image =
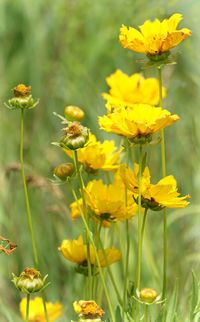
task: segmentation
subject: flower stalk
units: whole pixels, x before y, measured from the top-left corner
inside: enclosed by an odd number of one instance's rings
[[[29,322],[29,308],[30,298],[30,294],[27,294],[26,310],[26,322]]]

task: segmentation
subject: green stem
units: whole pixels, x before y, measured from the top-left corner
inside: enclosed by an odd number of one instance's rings
[[[125,269],[125,277],[124,286],[123,303],[123,318],[124,320],[125,310],[126,310],[127,298],[128,280],[128,269],[129,263],[130,245],[130,241],[129,226],[129,222],[130,221],[126,220],[126,252]]]
[[[49,319],[46,305],[45,297],[43,293],[41,294],[42,296],[43,305],[45,316],[46,322],[49,322]]]
[[[145,317],[144,321],[147,322],[149,322],[149,309],[148,305],[145,305]]]
[[[87,209],[84,192],[84,184],[82,176],[80,170],[78,159],[77,150],[75,150],[74,153],[74,162],[77,174],[78,174],[79,181],[80,185],[81,195],[83,201],[83,205],[84,215],[86,219],[87,223],[88,222]],[[87,231],[86,232],[86,238],[87,256],[88,274],[88,296],[90,300],[92,297],[92,272],[90,260],[90,250],[89,239]]]
[[[166,295],[167,283],[167,273],[168,253],[168,241],[167,222],[167,213],[165,208],[163,211],[163,282],[162,295],[162,299],[165,299]],[[161,132],[161,154],[162,172],[162,176],[165,177],[166,175],[166,170],[165,141],[165,136],[164,129],[162,129]],[[161,66],[159,66],[158,69],[159,90],[160,103],[160,107],[163,107],[162,87],[162,73]]]
[[[35,266],[38,267],[38,262],[39,264],[37,251],[35,238],[33,229],[32,216],[31,211],[29,198],[27,186],[26,181],[24,166],[24,151],[23,153],[24,145],[24,111],[25,110],[21,109],[21,113],[20,132],[20,156],[21,168],[21,172],[23,184],[25,199],[26,205],[27,215],[29,230],[31,238]]]
[[[138,206],[138,247],[137,266],[136,288],[139,290],[140,290],[141,278],[141,269],[142,251],[142,237],[141,232],[142,224],[141,199],[141,188],[142,170],[142,145],[140,145],[139,148],[139,166],[138,183],[139,187]]]
[[[144,233],[146,221],[148,208],[147,210],[146,208],[145,210],[143,218],[142,227],[141,236],[142,242],[143,244]]]
[[[29,320],[29,310],[30,298],[30,294],[27,294],[26,309],[26,322],[30,321]]]
[[[107,301],[111,316],[112,322],[116,322],[114,313],[111,302],[107,287],[106,288],[106,284],[104,276],[100,263],[98,255],[94,241],[90,230],[84,215],[81,208],[79,208],[82,220],[84,225],[87,232],[87,234],[92,245],[94,249],[94,252],[98,267],[100,276],[102,282],[106,297]],[[72,190],[73,195],[76,201],[78,200],[78,199],[74,190]]]

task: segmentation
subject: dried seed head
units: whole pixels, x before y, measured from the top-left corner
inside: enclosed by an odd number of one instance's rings
[[[31,94],[31,86],[27,86],[23,84],[20,84],[16,86],[16,88],[15,86],[13,90],[15,98],[16,97],[23,97],[27,96]]]
[[[100,319],[99,321],[101,321],[101,318],[105,313],[97,304],[95,301],[91,300],[87,301],[82,300],[78,301],[75,301],[73,304],[74,309],[76,313],[78,313],[80,318],[83,318],[83,320],[91,319],[93,321]]]

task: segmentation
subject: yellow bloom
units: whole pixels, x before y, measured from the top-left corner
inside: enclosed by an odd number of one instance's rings
[[[127,194],[127,205],[126,207],[125,187],[122,181],[117,178],[113,184],[106,185],[100,180],[94,180],[88,183],[87,187],[85,189],[85,197],[87,205],[92,211],[96,217],[104,223],[108,224],[113,221],[121,221],[132,218],[136,214],[137,210],[137,206],[132,197],[130,193]]]
[[[153,78],[149,78],[145,79],[141,74],[135,73],[130,76],[124,73],[118,69],[117,71],[105,79],[110,88],[109,94],[105,93],[102,94],[104,99],[106,99],[109,104],[106,105],[106,107],[110,113],[112,108],[116,109],[116,108],[129,106],[130,107],[135,104],[142,103],[142,104],[157,105],[159,101],[159,84],[157,79]],[[162,90],[163,94],[163,98],[166,94],[164,86]]]
[[[143,173],[142,178],[141,186],[142,200],[142,207],[147,208],[154,210],[160,210],[163,208],[182,208],[186,207],[189,203],[186,199],[190,197],[188,195],[181,197],[179,191],[178,193],[177,183],[175,179],[172,175],[167,176],[162,179],[156,184],[150,184],[150,173],[148,167],[146,167]],[[120,173],[123,180],[127,187],[134,194],[136,201],[138,196],[139,190],[139,186],[137,177],[139,172],[139,167],[136,163],[134,171],[131,170],[123,166],[120,169]]]
[[[46,320],[44,312],[43,301],[41,297],[36,297],[32,300],[30,300],[29,309],[29,322],[46,322]],[[46,306],[50,322],[53,322],[62,315],[62,306],[60,302],[53,303],[49,302],[46,302]],[[26,307],[27,299],[23,298],[20,303],[20,311],[22,315],[23,320],[25,321],[26,317]]]
[[[78,161],[83,164],[86,170],[90,172],[94,172],[100,169],[107,171],[115,170],[118,168],[119,164],[118,164],[120,156],[121,150],[117,150],[116,145],[115,147],[115,142],[110,140],[106,140],[102,143],[96,140],[96,137],[90,133],[89,142],[85,147],[81,148],[77,151],[78,155]],[[66,154],[71,157],[74,155],[69,150],[65,150]]]
[[[159,107],[154,107],[150,105],[144,104],[136,104],[135,106],[130,108],[118,110],[114,112],[99,118],[99,122],[100,128],[106,131],[118,134],[124,136],[128,138],[136,143],[143,143],[143,139],[151,140],[151,135],[168,126],[179,120],[178,115],[173,115],[168,111]]]
[[[128,28],[124,25],[121,26],[119,38],[122,47],[130,49],[137,52],[144,53],[150,56],[160,55],[167,52],[172,48],[177,46],[177,45],[192,34],[191,30],[185,28],[178,30],[176,29],[179,23],[182,19],[182,15],[178,13],[172,15],[169,19],[165,19],[162,21],[156,19],[153,21],[147,20],[144,24],[139,27],[140,31],[132,27]]]
[[[83,211],[83,201],[81,197],[79,200],[78,198],[78,200],[71,203],[69,207],[70,207],[71,211],[71,216],[73,220],[74,220],[79,217],[81,216],[80,211]]]
[[[66,259],[77,264],[85,266],[87,265],[87,248],[86,244],[84,244],[81,234],[77,240],[63,240],[60,247],[58,248],[59,250]],[[108,248],[103,251],[102,250],[98,250],[98,257],[100,262],[100,266],[102,267],[106,267],[108,262],[109,266],[110,265],[117,261],[121,258],[121,253],[118,249],[114,248]],[[90,261],[91,265],[98,266],[96,260],[95,255],[94,248],[91,244],[90,247]],[[106,257],[104,257],[104,253],[105,252]]]

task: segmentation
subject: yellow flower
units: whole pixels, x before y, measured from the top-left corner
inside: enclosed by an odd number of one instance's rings
[[[148,167],[146,167],[143,173],[142,178],[141,186],[142,200],[142,207],[153,210],[160,210],[163,208],[182,208],[186,207],[189,203],[186,199],[190,197],[188,195],[181,197],[179,191],[178,193],[177,183],[175,179],[172,175],[167,176],[162,179],[156,184],[150,184],[150,173]],[[129,190],[133,193],[136,200],[138,196],[139,190],[139,186],[137,177],[139,172],[139,167],[136,163],[134,171],[131,170],[123,166],[120,169],[120,173],[123,180]]]
[[[78,161],[84,165],[85,169],[89,172],[94,172],[100,169],[107,171],[116,170],[119,166],[118,162],[120,157],[121,150],[117,150],[116,146],[114,141],[106,140],[102,143],[96,140],[96,137],[90,133],[89,142],[85,147],[81,148],[77,151],[78,157]],[[72,157],[73,155],[68,149],[64,150],[68,156]]]
[[[168,111],[159,107],[154,107],[150,105],[144,104],[135,104],[135,106],[130,108],[118,110],[114,112],[99,118],[99,122],[100,128],[106,131],[118,134],[126,137],[136,143],[143,143],[146,141],[144,140],[151,141],[151,135],[168,126],[179,120],[178,115],[173,115]]]
[[[127,207],[126,204],[125,187],[122,181],[117,178],[113,184],[106,185],[100,180],[94,180],[88,183],[87,187],[85,189],[85,197],[87,205],[92,211],[97,219],[101,220],[104,224],[108,224],[113,221],[121,221],[132,218],[136,214],[137,210],[137,206],[132,197],[130,193],[127,194]]]
[[[87,265],[87,248],[86,244],[84,244],[81,234],[77,240],[63,240],[60,247],[58,248],[59,250],[66,259],[72,262],[76,263],[80,265],[85,266]],[[117,261],[121,258],[121,253],[118,249],[114,248],[108,248],[104,250],[104,252],[100,249],[99,251],[98,249],[98,256],[100,263],[100,267],[105,267],[112,264]],[[90,247],[90,261],[91,265],[98,266],[96,261],[94,248],[91,244]],[[103,255],[105,251],[106,256]]]
[[[79,200],[78,198],[78,200],[71,203],[69,207],[70,207],[71,211],[71,216],[73,220],[74,220],[79,217],[81,216],[80,212],[83,211],[83,201],[81,197]]]
[[[157,105],[159,101],[159,84],[157,79],[153,78],[149,78],[145,79],[141,74],[135,73],[130,76],[124,73],[118,69],[117,71],[105,79],[110,88],[109,94],[107,93],[103,93],[103,98],[107,100],[108,104],[107,103],[106,107],[110,113],[114,107],[114,109],[121,107],[126,107],[127,105],[130,107],[135,104],[142,103],[142,104]],[[163,94],[163,98],[166,94],[164,86],[162,90]]]
[[[130,27],[128,28],[124,25],[121,26],[119,38],[122,47],[127,48],[140,53],[145,53],[146,55],[153,56],[162,55],[160,54],[166,53],[172,48],[177,46],[177,45],[192,34],[191,30],[185,28],[178,30],[176,29],[179,23],[182,19],[182,15],[178,13],[172,15],[169,19],[165,19],[162,21],[156,19],[153,21],[147,20],[144,24],[139,27],[140,31],[134,28]]]
[[[46,320],[44,312],[43,301],[41,297],[36,297],[32,300],[30,300],[29,309],[29,322],[46,322]],[[53,322],[62,315],[62,306],[60,302],[53,303],[49,302],[46,302],[46,306],[49,318],[49,322]],[[27,299],[23,298],[20,303],[20,311],[22,315],[23,320],[25,321],[26,317],[26,307]]]

